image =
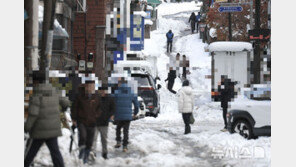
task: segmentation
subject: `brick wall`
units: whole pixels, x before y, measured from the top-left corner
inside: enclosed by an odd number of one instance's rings
[[[84,51],[85,43],[87,50],[87,54],[91,52],[94,53],[94,57],[98,56],[97,55],[96,50],[96,43],[98,42],[95,40],[100,38],[96,38],[96,26],[104,26],[105,24],[106,8],[106,1],[109,1],[107,0],[87,0],[86,24],[86,44],[85,42],[85,38],[84,34],[85,28],[85,18],[84,13],[75,13],[75,18],[73,30],[73,46],[74,54],[77,55],[77,53],[81,53],[81,58],[84,59]]]

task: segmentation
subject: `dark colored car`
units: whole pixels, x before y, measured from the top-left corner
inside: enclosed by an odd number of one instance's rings
[[[159,95],[158,89],[161,87],[157,86],[159,87],[156,87],[154,80],[150,74],[142,72],[135,72],[137,73],[132,73],[131,75],[134,79],[134,80],[138,82],[138,95],[142,97],[144,101],[147,110],[148,108],[149,112],[146,112],[146,116],[152,116],[157,117],[159,112],[160,112]]]

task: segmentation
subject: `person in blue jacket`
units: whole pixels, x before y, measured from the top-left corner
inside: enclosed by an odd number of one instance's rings
[[[130,123],[133,119],[133,118],[139,111],[139,103],[137,99],[137,95],[133,92],[131,87],[127,85],[126,81],[124,81],[124,78],[120,78],[117,90],[115,90],[114,95],[115,99],[116,109],[114,116],[114,121],[117,126],[116,129],[116,139],[117,143],[114,148],[118,148],[121,147],[121,130],[123,127],[123,135],[124,133],[123,142],[123,151],[127,153],[128,137]],[[134,104],[134,112],[133,114],[132,108],[132,104]]]
[[[174,35],[170,29],[166,34],[167,40],[167,53],[172,52],[172,44]]]
[[[197,16],[196,14],[196,21],[195,19],[196,24],[197,34],[199,30],[198,27],[201,17],[201,15],[199,11]]]

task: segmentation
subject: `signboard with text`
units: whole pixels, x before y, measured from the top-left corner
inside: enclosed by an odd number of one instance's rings
[[[219,12],[242,12],[243,10],[244,9],[240,6],[220,6],[218,9]]]
[[[219,3],[222,2],[228,2],[228,0],[218,0],[214,1]]]
[[[136,14],[129,16],[131,17],[130,21],[131,19],[130,37],[130,50],[133,51],[140,51],[144,49],[144,17],[143,17],[140,15],[134,15]]]
[[[257,40],[264,41],[268,41],[270,40],[270,36],[271,32],[270,29],[252,29],[254,30],[249,30],[248,32],[250,41],[251,40]]]

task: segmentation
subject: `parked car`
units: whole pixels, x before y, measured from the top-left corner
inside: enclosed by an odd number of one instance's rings
[[[233,103],[230,109],[227,114],[227,120],[228,124],[227,128],[230,133],[238,133],[247,139],[250,139],[255,138],[259,136],[271,136],[271,105],[270,100],[263,101],[253,100],[249,100],[249,101],[237,104]]]
[[[161,87],[156,87],[155,84],[154,80],[150,74],[148,73],[143,72],[139,71],[134,71],[131,73],[131,77],[138,83],[138,95],[142,97],[144,101],[146,108],[147,110],[148,108],[148,112],[146,112],[146,116],[152,116],[157,117],[160,110],[159,94],[158,89]]]
[[[146,116],[152,116],[157,117],[159,112],[160,112],[160,97],[159,92],[158,90],[162,87],[158,84],[156,87],[156,81],[158,77],[152,74],[155,74],[155,70],[152,66],[151,63],[145,60],[129,60],[127,61],[123,61],[118,63],[115,68],[120,71],[121,70],[126,70],[130,72],[133,79],[133,80],[137,82],[138,88],[138,96],[139,96],[143,99],[145,106],[148,111],[146,112]]]

